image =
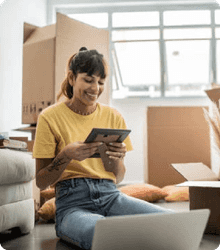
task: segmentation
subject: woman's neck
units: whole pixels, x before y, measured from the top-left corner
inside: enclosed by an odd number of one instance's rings
[[[89,115],[93,113],[96,110],[97,104],[96,102],[94,105],[88,106],[81,102],[69,100],[67,102],[66,100],[66,105],[74,112],[81,115]]]

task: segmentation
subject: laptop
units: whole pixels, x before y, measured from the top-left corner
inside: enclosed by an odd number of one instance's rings
[[[96,223],[92,246],[92,250],[160,250],[198,250],[207,224],[210,213],[209,209],[200,209],[186,212],[180,212],[172,214],[163,214],[133,215],[107,217],[98,221]]]

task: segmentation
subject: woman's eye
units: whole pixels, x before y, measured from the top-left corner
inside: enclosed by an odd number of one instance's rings
[[[99,82],[100,85],[104,85],[104,82]]]
[[[86,79],[84,80],[88,83],[92,83],[92,80]]]

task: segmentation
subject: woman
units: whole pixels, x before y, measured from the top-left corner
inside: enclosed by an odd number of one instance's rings
[[[102,55],[95,50],[88,50],[83,47],[80,51],[69,59],[68,66],[67,76],[62,84],[58,99],[63,95],[67,97],[66,101],[57,103],[43,110],[39,116],[36,133],[33,155],[36,159],[36,181],[37,185],[40,189],[44,189],[51,185],[55,185],[56,189],[56,230],[57,236],[84,249],[89,249],[91,248],[95,225],[97,221],[108,216],[127,215],[149,213],[170,212],[152,204],[121,194],[115,185],[123,180],[125,173],[124,159],[126,152],[132,150],[131,140],[128,136],[123,143],[114,143],[107,145],[108,149],[107,154],[112,163],[112,167],[111,171],[106,171],[101,159],[93,158],[88,158],[99,150],[100,142],[96,142],[87,144],[84,141],[93,127],[102,128],[126,129],[126,125],[122,116],[114,109],[96,102],[103,91],[107,74],[107,66]]]

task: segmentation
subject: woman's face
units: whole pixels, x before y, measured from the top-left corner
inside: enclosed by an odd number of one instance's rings
[[[88,106],[92,106],[96,104],[97,100],[103,91],[104,89],[104,83],[105,79],[100,78],[100,76],[94,75],[90,76],[85,73],[78,73],[76,79],[72,81],[74,95],[73,96],[73,101],[79,101],[85,105]]]

